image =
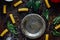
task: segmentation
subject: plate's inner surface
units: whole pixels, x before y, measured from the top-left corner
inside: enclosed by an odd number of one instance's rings
[[[24,22],[24,28],[29,32],[33,34],[34,34],[40,31],[40,30],[43,26],[43,23],[41,19],[39,18],[41,17],[36,16],[32,15],[34,16],[30,16],[26,17],[25,21]]]

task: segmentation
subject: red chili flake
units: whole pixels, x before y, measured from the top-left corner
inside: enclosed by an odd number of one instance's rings
[[[60,3],[60,0],[51,0],[51,2],[56,3]]]

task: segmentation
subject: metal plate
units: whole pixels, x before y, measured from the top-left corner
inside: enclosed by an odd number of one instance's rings
[[[37,14],[28,14],[28,15],[24,17],[21,23],[21,29],[23,34],[27,37],[31,39],[34,39],[40,37],[45,31],[46,26],[45,23],[44,19],[39,15]]]

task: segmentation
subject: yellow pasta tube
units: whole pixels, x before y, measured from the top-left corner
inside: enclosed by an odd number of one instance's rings
[[[60,24],[55,27],[56,30],[60,28]]]
[[[14,18],[13,15],[14,14],[9,14],[11,20],[13,24],[16,23]]]
[[[6,14],[7,13],[6,9],[7,11],[6,5],[3,5],[3,13]]]
[[[45,40],[49,40],[49,34],[46,34],[45,39]]]
[[[19,7],[18,12],[24,11],[28,11],[30,9],[26,8],[20,8]]]
[[[14,7],[17,7],[18,5],[23,3],[21,0],[19,1],[14,4]]]
[[[45,1],[47,8],[50,8],[51,6],[48,1],[49,0],[45,0]]]
[[[8,29],[5,29],[0,35],[2,38],[8,31]]]

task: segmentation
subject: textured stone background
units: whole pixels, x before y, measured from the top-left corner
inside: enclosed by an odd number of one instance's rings
[[[21,13],[17,12],[17,9],[19,8],[26,7],[27,0],[23,0],[24,3],[23,4],[18,6],[18,7],[14,8],[16,7],[13,7],[13,4],[19,0],[14,0],[14,2],[10,3],[5,2],[2,0],[0,0],[0,34],[6,27],[7,29],[6,24],[8,20],[10,20],[8,15],[11,13],[14,14],[15,20],[16,20],[16,24],[14,25],[18,26],[19,29],[20,27],[20,23],[24,16],[25,16],[29,13],[31,12],[31,8],[30,11],[25,13],[26,12]],[[54,9],[49,9],[51,12],[50,17],[50,19],[47,24],[46,28],[47,28],[45,33],[39,38],[37,39],[33,39],[36,40],[45,40],[45,35],[46,33],[50,34],[49,39],[50,40],[60,40],[60,37],[58,37],[52,36],[50,32],[52,31],[48,29],[50,28],[48,24],[49,23],[51,23],[53,18],[57,16],[60,15],[59,13],[60,13],[60,11],[58,12],[52,11]],[[27,38],[21,33],[21,29],[20,31],[19,40],[32,40]],[[7,6],[7,14],[6,15],[2,13],[2,9],[4,8],[2,8],[5,3]],[[38,14],[40,14],[41,16],[42,10],[39,10],[38,12],[37,10]],[[3,38],[7,35],[9,34],[6,34]],[[46,20],[46,22],[47,22],[47,21]],[[5,39],[4,38],[4,40],[5,40]]]

